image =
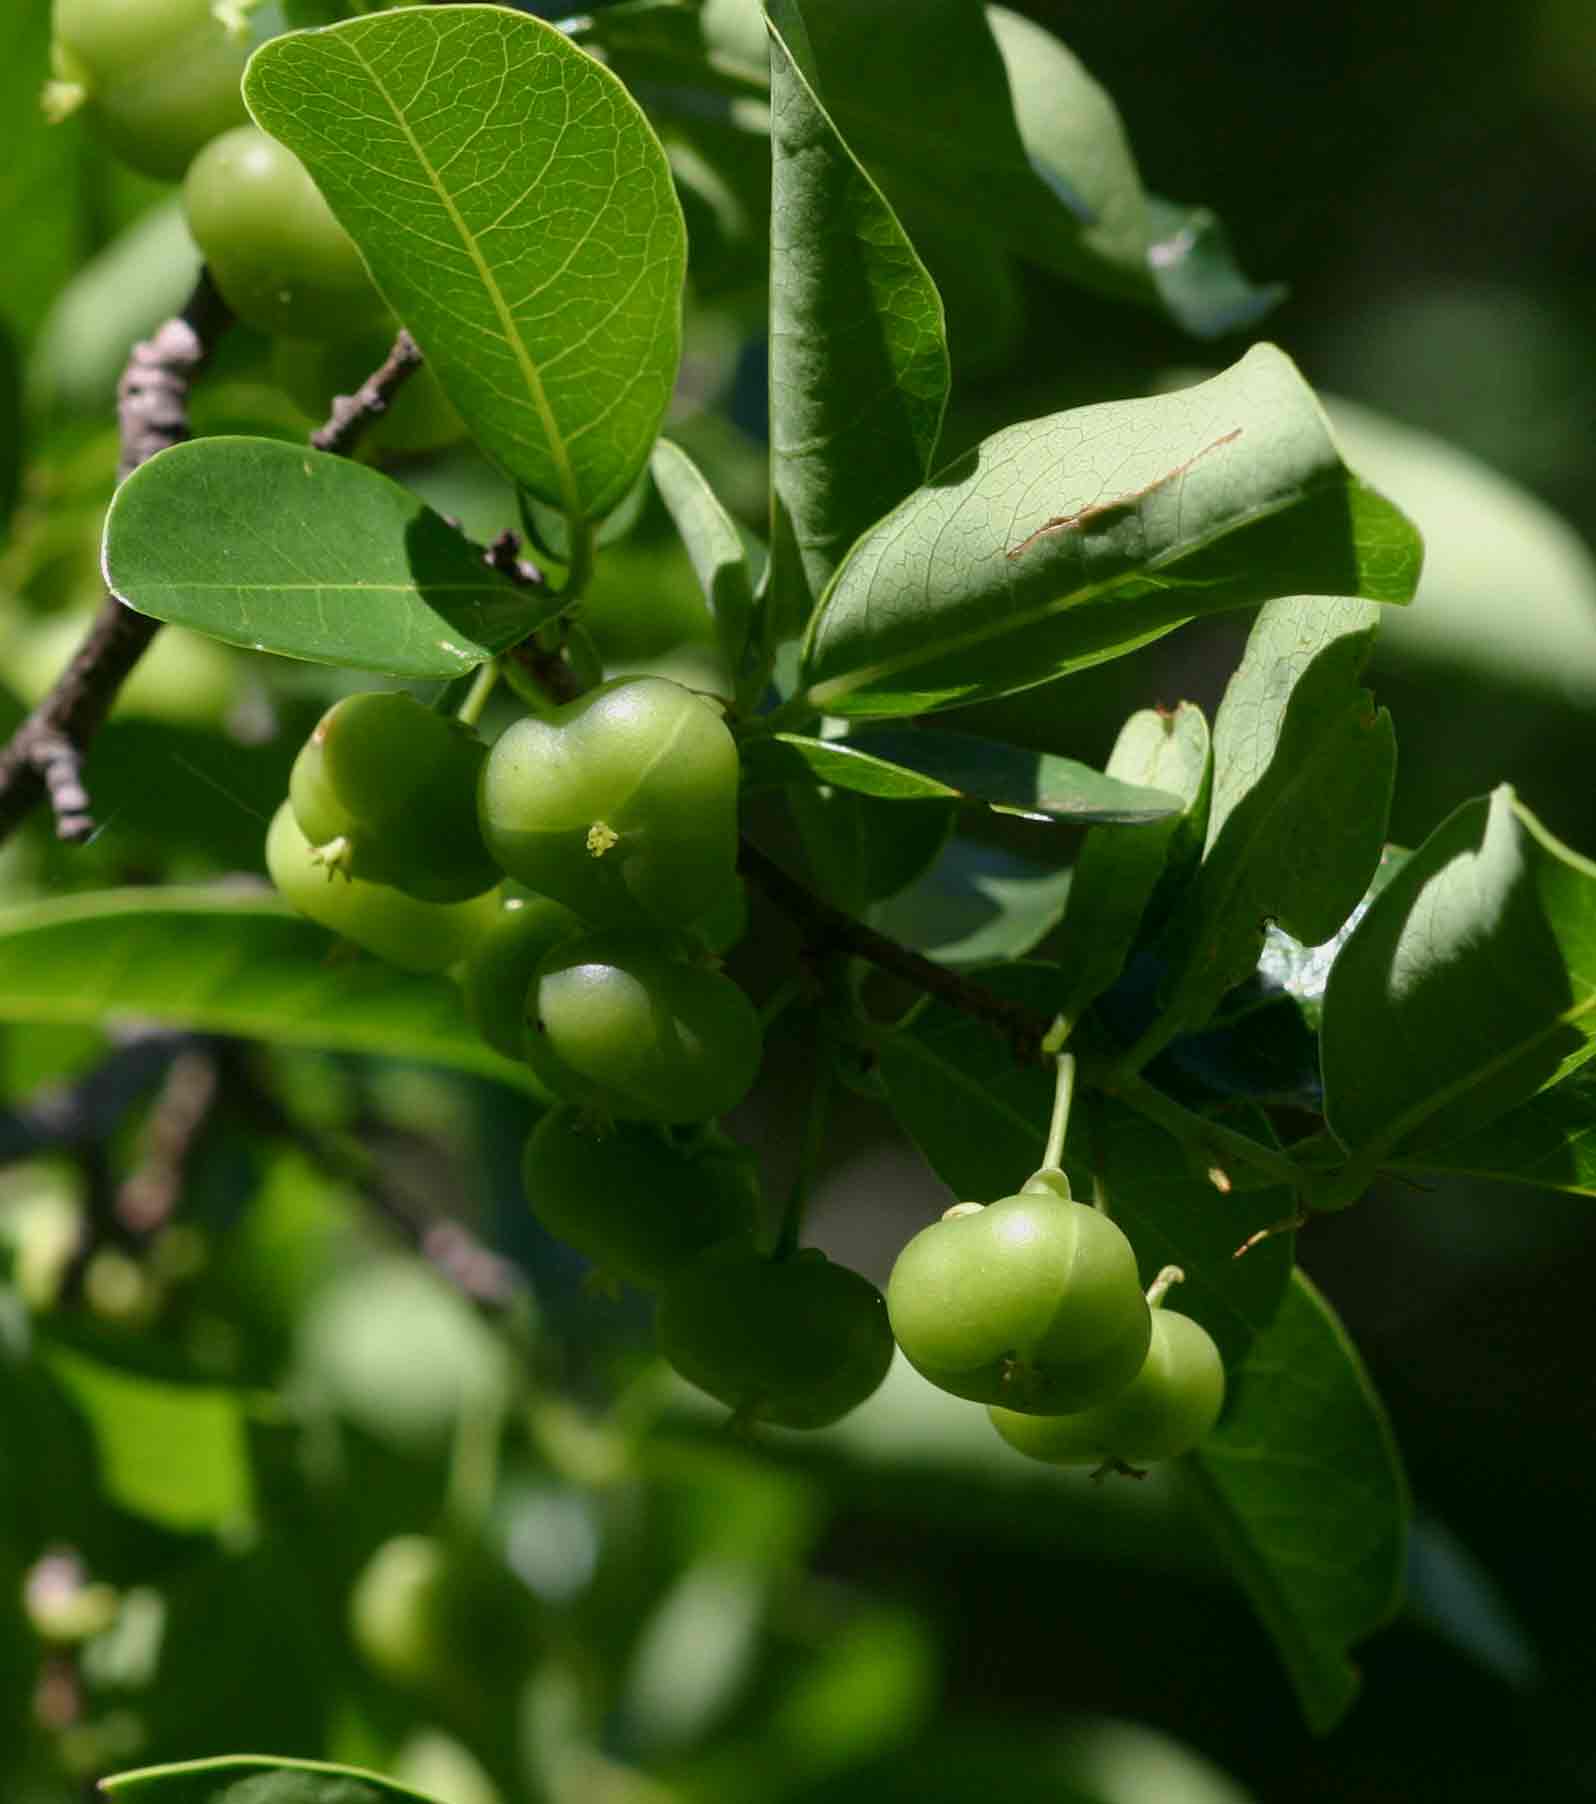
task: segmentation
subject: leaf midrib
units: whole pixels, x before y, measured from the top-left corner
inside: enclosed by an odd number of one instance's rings
[[[514,315],[476,240],[404,114],[380,76],[374,63],[362,53],[357,34],[350,34],[349,46],[391,113],[474,266],[500,324],[501,333],[524,380],[553,459],[565,513],[574,525],[587,518],[569,451],[543,385],[541,375],[515,323]]]

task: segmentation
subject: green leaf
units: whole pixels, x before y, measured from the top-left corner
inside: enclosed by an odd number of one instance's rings
[[[722,503],[692,459],[675,442],[661,438],[655,446],[650,465],[654,483],[676,527],[712,615],[728,669],[736,673],[741,664],[753,607],[753,587],[742,537]]]
[[[138,611],[204,632],[227,642],[302,659],[409,677],[451,677],[465,673],[529,634],[559,611],[559,596],[516,588],[484,566],[480,552],[407,489],[362,464],[276,440],[218,437],[178,445],[149,460],[118,489],[105,522],[104,568],[111,590]]]
[[[1234,1369],[1275,1319],[1287,1289],[1292,1267],[1292,1235],[1275,1233],[1237,1259],[1237,1251],[1252,1234],[1290,1217],[1295,1205],[1285,1188],[1219,1190],[1204,1172],[1195,1169],[1184,1148],[1167,1132],[1124,1106],[1102,1097],[1087,1097],[1087,1129],[1080,1142],[1104,1191],[1107,1209],[1135,1246],[1144,1282],[1150,1282],[1165,1265],[1179,1266],[1186,1278],[1169,1295],[1170,1306],[1200,1322],[1215,1339],[1228,1369]]]
[[[1358,679],[1372,646],[1380,611],[1370,602],[1309,596],[1273,602],[1261,611],[1215,718],[1214,784],[1203,863],[1164,940],[1174,976],[1166,987],[1162,1014],[1131,1055],[1138,1065],[1182,1031],[1209,1020],[1224,994],[1253,971],[1263,947],[1266,921],[1273,918],[1298,940],[1315,945],[1329,939],[1361,900],[1381,859],[1394,777],[1395,739],[1389,715],[1376,707]]]
[[[435,1804],[425,1795],[378,1775],[343,1766],[260,1756],[233,1756],[131,1771],[99,1780],[100,1789],[120,1804],[386,1804],[393,1799],[411,1804]]]
[[[924,480],[934,454],[950,382],[941,303],[931,279],[877,187],[839,135],[816,89],[806,25],[813,0],[771,0],[771,142],[773,159],[770,320],[771,564],[768,578],[771,638],[798,631],[845,553],[856,537]]]
[[[1570,1194],[1596,1196],[1596,1069],[1587,1063],[1554,1087],[1543,1091],[1487,1125],[1411,1157],[1386,1160],[1388,1169],[1450,1173],[1527,1184]]]
[[[959,836],[915,883],[871,911],[871,923],[889,936],[955,969],[1021,958],[1033,951],[1059,923],[1071,885],[1072,870],[1030,860],[1004,849]]]
[[[1148,194],[1147,213],[1150,239],[1147,255],[1154,283],[1167,312],[1194,336],[1207,339],[1242,330],[1273,310],[1287,295],[1281,283],[1254,284],[1245,277],[1235,259],[1228,231],[1221,220],[1206,207],[1182,205]]]
[[[323,929],[297,916],[270,896],[227,889],[171,888],[113,891],[63,898],[0,911],[0,1019],[22,1022],[95,1023],[125,1019],[153,1020],[290,1045],[325,1048],[436,1062],[530,1089],[524,1068],[493,1053],[467,1023],[455,986],[442,979],[403,976],[374,958],[333,960],[338,943]]]
[[[1381,849],[1380,860],[1363,902],[1356,907],[1333,937],[1317,945],[1306,945],[1271,922],[1267,929],[1257,968],[1260,997],[1281,993],[1293,1001],[1307,1026],[1317,1034],[1320,1025],[1324,995],[1336,957],[1366,912],[1367,905],[1391,880],[1409,856],[1408,850],[1389,844]]]
[[[125,1373],[63,1346],[49,1347],[46,1362],[89,1421],[94,1436],[101,1482],[108,1497],[122,1508],[179,1531],[195,1532],[243,1526],[253,1512],[253,1492],[241,1402],[238,1393],[218,1387],[165,1383],[146,1376]]]
[[[1227,1409],[1216,1432],[1182,1463],[1196,1501],[1227,1563],[1277,1645],[1310,1728],[1324,1734],[1342,1718],[1358,1692],[1358,1676],[1348,1650],[1389,1619],[1399,1604],[1408,1510],[1405,1480],[1385,1413],[1344,1330],[1318,1292],[1297,1272],[1277,1317],[1233,1379]]]
[[[804,854],[803,873],[821,895],[850,914],[863,914],[875,903],[906,888],[940,857],[951,830],[956,809],[942,800],[885,801],[845,789],[807,786],[789,789],[786,803],[798,828]]]
[[[1389,618],[1381,658],[1487,674],[1494,686],[1509,682],[1587,705],[1596,702],[1596,560],[1578,532],[1539,499],[1494,469],[1445,441],[1337,397],[1326,402],[1337,435],[1356,466],[1400,502],[1426,538],[1426,561],[1413,608]]]
[[[897,726],[875,726],[854,730],[846,743],[875,756],[887,758],[951,786],[970,801],[983,803],[1000,812],[1077,826],[1105,823],[1137,826],[1160,821],[1179,811],[1180,798],[1164,789],[1101,772],[1071,759],[988,740],[971,733]]]
[[[741,748],[742,785],[746,792],[794,784],[810,787],[828,785],[887,800],[959,799],[959,792],[943,782],[862,751],[847,740],[821,740],[793,734],[778,733],[746,739]]]
[[[1089,833],[1077,859],[1057,951],[1070,982],[1063,1012],[1073,1019],[1117,980],[1139,935],[1145,915],[1160,884],[1198,850],[1195,842],[1205,829],[1212,772],[1210,735],[1201,709],[1184,702],[1172,713],[1150,708],[1132,716],[1121,731],[1106,768],[1106,776],[1170,794],[1184,804],[1139,833],[1127,833],[1099,826]]]
[[[588,16],[578,16],[569,23],[574,40],[598,45],[630,80],[706,85],[736,94],[763,95],[769,87],[768,37],[759,0],[622,0]]]
[[[985,14],[1003,61],[1017,129],[1028,165],[1063,202],[1042,231],[1004,210],[990,209],[981,225],[990,231],[994,214],[1017,253],[1092,288],[1161,305],[1184,329],[1206,339],[1250,325],[1276,305],[1285,292],[1277,285],[1257,288],[1240,275],[1222,227],[1207,210],[1179,207],[1146,194],[1115,104],[1068,48],[1040,25],[1003,6],[989,6]]]
[[[1339,1140],[1366,1164],[1447,1144],[1484,1126],[1583,1063],[1596,1041],[1596,866],[1557,842],[1506,787],[1460,807],[1415,851],[1372,904],[1335,962],[1325,994],[1321,1034],[1326,1119]]]
[[[834,577],[803,648],[805,693],[790,707],[851,716],[914,713],[1013,692],[1127,652],[1194,618],[1302,591],[1402,602],[1411,597],[1421,557],[1417,534],[1395,507],[1361,484],[1343,464],[1316,401],[1288,358],[1271,346],[1257,346],[1221,376],[1173,394],[1086,407],[1008,428],[958,458],[860,539]]]
[[[480,446],[524,487],[574,520],[599,518],[621,500],[647,460],[668,402],[679,361],[686,231],[664,154],[643,115],[618,79],[552,26],[502,7],[467,5],[388,11],[316,32],[283,35],[260,48],[248,65],[244,94],[257,120],[303,159]]]
[[[935,1002],[919,1013],[910,1027],[885,1036],[879,1048],[879,1066],[893,1114],[941,1181],[959,1199],[985,1201],[1016,1193],[1042,1162],[1053,1095],[1053,1077],[1043,1066],[1016,1064],[1011,1045],[989,1025]],[[982,975],[981,985],[1047,1012],[1062,987],[1060,974],[1049,965],[1018,963]]]

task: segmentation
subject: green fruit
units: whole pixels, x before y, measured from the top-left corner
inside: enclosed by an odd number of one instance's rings
[[[1029,1413],[1052,1414],[1085,1408],[1128,1383],[1140,1369],[1149,1345],[1150,1313],[1139,1282],[1135,1255],[1124,1235],[1104,1214],[1040,1186],[986,1206],[964,1205],[914,1237],[899,1256],[886,1289],[893,1330],[906,1357],[930,1381],[952,1394]]]
[[[620,1124],[601,1134],[575,1110],[557,1110],[543,1118],[528,1140],[523,1161],[524,1188],[534,1214],[550,1232],[585,1256],[604,1273],[645,1289],[657,1288],[711,1246],[737,1239],[749,1250],[758,1224],[758,1185],[748,1157],[728,1141],[692,1150],[676,1147],[647,1125]]]
[[[479,801],[483,837],[501,868],[530,887],[564,902],[597,925],[687,928],[717,906],[734,880],[737,844],[738,759],[734,740],[713,705],[664,678],[647,677],[610,682],[543,718],[525,718],[509,728],[493,748],[483,772]]]
[[[1163,1308],[1153,1310],[1150,1348],[1140,1373],[1124,1388],[1096,1405],[1076,1413],[1056,1416],[1023,1415],[997,1406],[989,1414],[1002,1438],[1025,1455],[1055,1465],[1099,1465],[1115,1460],[1135,1467],[1175,1457],[1195,1448],[1213,1428],[1223,1407],[1226,1377],[1217,1346],[1201,1326],[1183,1314]]]
[[[407,1533],[382,1544],[359,1575],[349,1598],[349,1628],[355,1646],[372,1669],[401,1688],[466,1696],[491,1675],[517,1672],[531,1659],[536,1641],[534,1605],[515,1577],[480,1549],[453,1545],[429,1536]]]
[[[59,113],[81,100],[95,129],[124,161],[148,176],[175,181],[208,140],[248,120],[239,83],[253,43],[249,31],[225,27],[213,14],[210,0],[54,0],[52,60],[57,83],[50,100]]]
[[[541,962],[560,945],[584,932],[584,924],[569,910],[545,897],[508,898],[493,924],[473,948],[462,975],[465,1008],[472,1025],[489,1044],[506,1056],[518,1060],[526,1056],[525,1044],[530,1024],[530,990]]]
[[[193,160],[184,183],[184,204],[190,230],[224,298],[242,321],[276,338],[366,338],[381,331],[388,313],[353,242],[340,225],[306,169],[292,152],[255,126],[244,125],[211,140]]]
[[[475,791],[486,749],[471,729],[399,692],[367,692],[344,697],[323,715],[296,759],[290,778],[290,801],[305,837],[350,876],[389,885],[426,901],[460,901],[494,887],[501,876],[482,843],[475,810]]]
[[[756,1011],[738,986],[716,970],[676,959],[661,943],[646,936],[608,932],[564,943],[542,962],[531,994],[532,1024],[525,1051],[535,1073],[556,1093],[616,1118],[681,1123],[706,1120],[734,1106],[753,1084],[761,1057],[761,1030]]]
[[[394,964],[417,973],[440,973],[467,956],[479,937],[493,925],[500,903],[493,892],[454,904],[424,902],[391,887],[346,876],[320,860],[300,828],[287,801],[276,812],[267,837],[266,858],[271,877],[284,898],[302,914]]]
[[[875,1392],[890,1366],[894,1344],[881,1294],[863,1277],[810,1249],[784,1260],[770,1261],[733,1242],[689,1265],[663,1293],[656,1323],[660,1351],[680,1374],[736,1411],[740,1417],[795,1428],[820,1428],[838,1420]]]
[[[359,339],[330,342],[313,339],[277,339],[272,348],[272,378],[311,419],[320,423],[328,418],[334,396],[353,394],[386,359],[392,346],[392,332],[378,332]],[[424,363],[406,378],[383,413],[365,429],[360,449],[394,456],[423,454],[454,445],[465,436],[465,428],[429,364]]]

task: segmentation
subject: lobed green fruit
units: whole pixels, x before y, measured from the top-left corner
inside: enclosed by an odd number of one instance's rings
[[[531,993],[532,1026],[525,1052],[535,1074],[554,1092],[616,1118],[681,1123],[706,1120],[734,1106],[750,1089],[759,1068],[762,1034],[756,1011],[738,986],[716,970],[680,960],[650,936],[610,932],[589,935],[560,945],[542,962]]]
[[[249,119],[241,94],[241,76],[253,45],[249,32],[224,25],[213,13],[211,0],[54,0],[52,57],[57,104],[84,101],[91,124],[119,157],[144,175],[175,181],[208,141]]]
[[[326,341],[308,338],[278,338],[272,348],[272,375],[277,384],[311,419],[319,423],[328,417],[334,396],[353,394],[385,360],[392,346],[392,330],[384,330],[356,339]],[[382,414],[365,429],[360,449],[393,456],[426,454],[459,443],[467,430],[444,392],[430,364],[424,362],[407,377]]]
[[[1028,1413],[1052,1415],[1087,1407],[1134,1379],[1146,1356],[1151,1329],[1150,1312],[1141,1289],[1134,1252],[1123,1234],[1104,1214],[1056,1193],[1039,1180],[1038,1187],[984,1206],[965,1205],[912,1238],[895,1263],[886,1292],[894,1334],[907,1359],[931,1382],[955,1395]]]
[[[523,1184],[534,1215],[553,1234],[592,1261],[600,1271],[646,1290],[660,1287],[710,1247],[732,1240],[751,1251],[760,1213],[757,1181],[747,1156],[729,1141],[688,1149],[674,1146],[648,1125],[622,1123],[603,1133],[592,1127],[578,1110],[562,1109],[547,1114],[528,1139],[523,1160]]]
[[[1204,1328],[1180,1312],[1160,1308],[1153,1311],[1150,1346],[1141,1371],[1128,1385],[1102,1402],[1072,1415],[1034,1416],[996,1407],[988,1412],[1001,1437],[1019,1452],[1056,1466],[1098,1465],[1117,1460],[1134,1467],[1176,1457],[1195,1448],[1216,1424],[1224,1402],[1225,1375],[1218,1349]]]
[[[367,338],[382,329],[389,316],[355,245],[334,216],[306,168],[292,152],[255,126],[245,124],[212,139],[190,164],[182,194],[189,227],[221,293],[242,321],[273,337],[309,339]]]
[[[584,924],[569,910],[545,897],[507,898],[493,924],[473,948],[462,974],[463,1000],[470,1023],[490,1045],[511,1059],[525,1058],[531,988],[541,962],[560,945],[584,932]]]
[[[893,1340],[882,1296],[868,1280],[809,1248],[786,1260],[771,1261],[734,1242],[715,1249],[685,1268],[663,1293],[656,1322],[660,1352],[681,1375],[734,1410],[741,1418],[795,1428],[821,1428],[841,1418],[875,1392],[892,1362]]]
[[[274,816],[266,841],[266,861],[274,884],[292,906],[314,921],[400,967],[418,973],[440,973],[466,957],[480,936],[493,925],[500,905],[493,891],[458,904],[425,902],[392,887],[341,874],[316,857],[316,850],[301,830],[286,800]]]
[[[335,860],[350,876],[392,886],[427,902],[461,901],[495,887],[501,876],[480,839],[475,807],[476,785],[487,750],[471,729],[399,692],[366,692],[343,697],[324,714],[297,757],[290,776],[290,799],[297,821],[311,844],[325,849],[337,844]]]
[[[643,677],[610,681],[544,718],[526,718],[509,727],[493,748],[482,773],[479,801],[483,838],[502,869],[542,894],[553,896],[599,926],[688,928],[718,905],[735,878],[739,768],[735,743],[714,705],[665,678]]]

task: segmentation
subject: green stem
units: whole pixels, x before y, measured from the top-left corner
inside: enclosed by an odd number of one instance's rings
[[[1242,1164],[1297,1193],[1303,1184],[1303,1169],[1287,1155],[1183,1107],[1137,1075],[1110,1067],[1099,1076],[1098,1087],[1165,1129],[1186,1146],[1213,1160],[1221,1173],[1228,1162]]]
[[[784,1210],[773,1255],[777,1261],[789,1258],[798,1251],[805,1208],[822,1151],[834,1074],[829,1058],[818,1046],[819,1063],[800,1145],[797,1170]]]
[[[456,710],[456,718],[467,726],[475,727],[499,678],[500,666],[497,659],[491,659],[478,667],[468,692]]]
[[[562,604],[568,606],[576,601],[584,594],[592,575],[595,561],[595,528],[588,520],[577,521],[568,518],[567,524],[570,543],[570,554],[565,582],[560,592]]]
[[[1055,1095],[1042,1169],[1061,1170],[1076,1075],[1076,1061],[1073,1054],[1063,1053],[1056,1058]]]

